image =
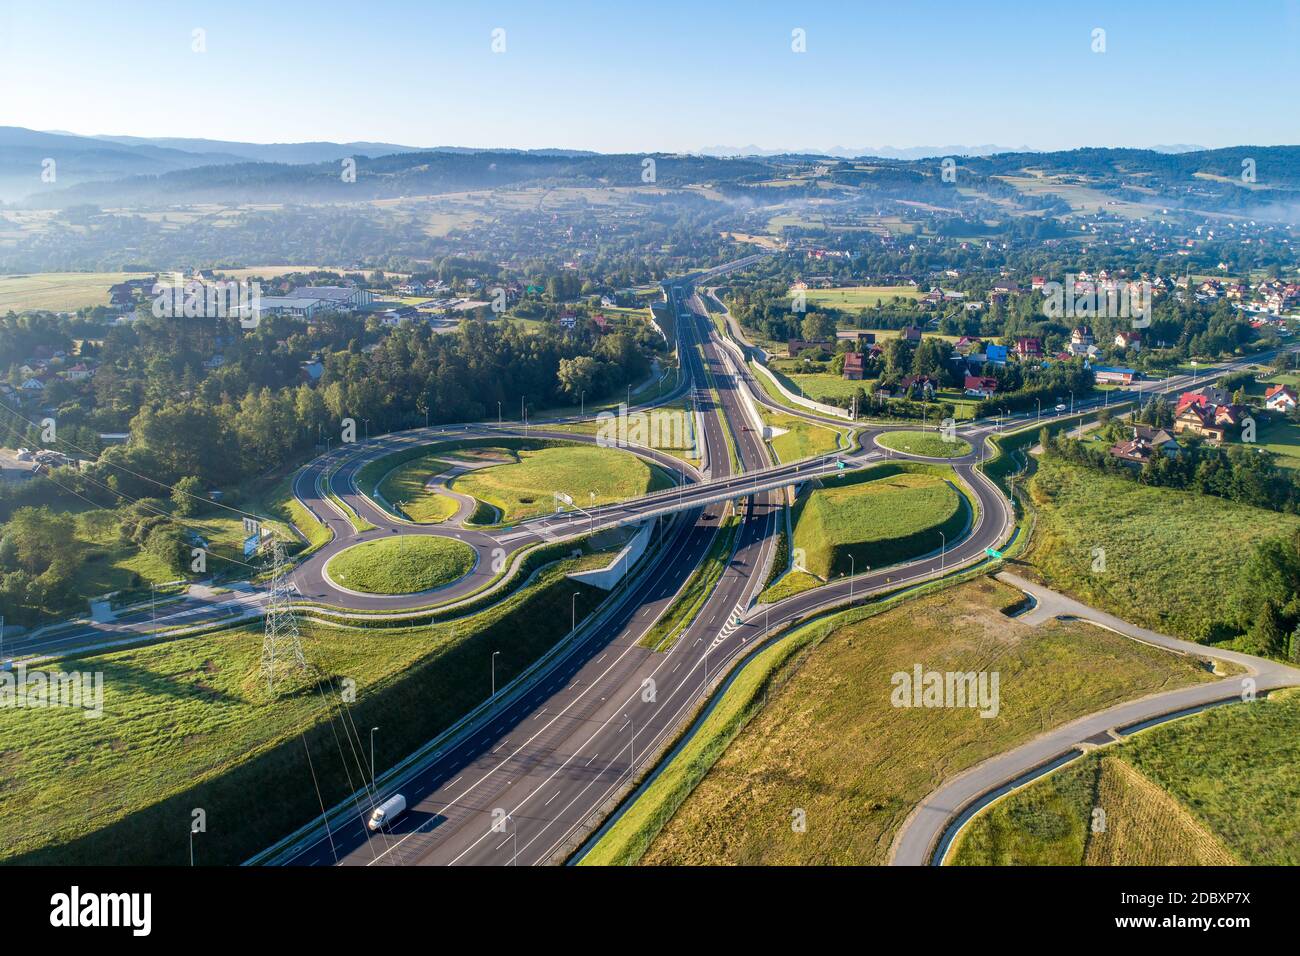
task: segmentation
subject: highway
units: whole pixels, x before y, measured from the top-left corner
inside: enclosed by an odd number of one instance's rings
[[[600,811],[649,765],[735,649],[714,645],[715,636],[737,606],[747,606],[762,581],[772,545],[775,492],[759,495],[745,509],[729,565],[697,617],[665,652],[638,645],[701,561],[718,531],[721,503],[691,511],[695,522],[683,524],[655,566],[638,581],[615,621],[597,631],[557,662],[545,679],[493,717],[481,738],[476,732],[400,783],[411,809],[390,833],[370,834],[359,822],[369,802],[359,799],[351,825],[311,840],[284,861],[293,864],[538,864],[562,858],[601,817]],[[717,377],[722,366],[704,318],[681,323],[683,353],[693,383],[707,383],[712,373],[720,405],[714,408],[711,391],[702,386],[696,392],[703,412],[708,462],[720,478],[731,471],[723,422],[742,415],[732,384]],[[756,434],[737,429],[732,433],[738,456],[746,469],[767,465],[767,451]],[[746,634],[732,637],[734,648],[743,646]]]
[[[917,426],[861,424],[855,446],[816,461],[774,465],[759,434],[748,425],[747,401],[843,429],[848,423],[775,403],[721,341],[691,283],[714,272],[664,283],[676,323],[684,382],[701,414],[704,464],[698,469],[654,449],[630,448],[678,477],[678,487],[614,505],[541,517],[508,528],[472,529],[457,520],[429,527],[406,522],[379,505],[357,479],[364,464],[395,451],[436,442],[526,437],[595,442],[594,437],[518,424],[470,424],[410,430],[335,450],[312,461],[295,476],[294,493],[333,533],[333,539],[294,568],[293,581],[304,601],[341,610],[410,614],[478,592],[497,575],[489,556],[662,516],[660,546],[640,562],[585,627],[532,678],[506,691],[457,732],[393,777],[353,795],[327,827],[311,825],[269,854],[271,861],[293,865],[533,865],[560,862],[583,842],[666,749],[732,663],[790,624],[981,562],[986,550],[1006,543],[1014,529],[1009,502],[978,468],[989,434],[1036,420],[1033,413],[961,424],[958,431],[973,451],[948,463],[976,503],[968,531],[939,552],[894,567],[869,569],[769,606],[755,604],[773,553],[784,490],[830,470],[861,468],[901,454],[883,451],[875,439],[889,429]],[[329,559],[347,547],[401,533],[453,536],[474,548],[480,560],[472,573],[437,592],[389,597],[345,591],[324,574]],[[87,625],[6,648],[16,653],[55,653],[74,647],[105,649],[162,627],[208,623],[258,613],[265,591],[248,587],[234,594],[187,598],[153,614],[139,610],[108,625]],[[639,644],[687,584],[715,541],[725,510],[735,507],[742,519],[726,569],[689,625],[667,649]],[[361,822],[372,807],[396,791],[405,794],[410,809],[390,830],[372,834]],[[1116,404],[1147,391],[1182,391],[1191,377],[1180,376],[1112,395]],[[1200,379],[1260,359],[1254,356],[1201,373]],[[376,527],[356,532],[347,510]],[[1099,397],[1073,409],[1084,412],[1107,400]],[[732,471],[732,447],[741,469]]]

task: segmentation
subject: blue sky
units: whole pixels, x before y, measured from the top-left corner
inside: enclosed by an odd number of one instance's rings
[[[1190,143],[1209,146],[1299,143],[1300,0],[1089,2],[907,2],[624,2],[348,2],[281,0],[205,2],[0,0],[0,124],[88,133],[203,137],[261,142],[377,140],[419,146],[443,145],[587,148],[608,151],[692,150],[716,145],[788,148],[994,144],[1045,149]],[[791,52],[791,30],[806,30],[807,53]],[[492,29],[505,29],[505,53],[491,52]],[[206,30],[206,53],[190,49],[195,28]],[[1105,53],[1092,52],[1095,28],[1105,29]]]

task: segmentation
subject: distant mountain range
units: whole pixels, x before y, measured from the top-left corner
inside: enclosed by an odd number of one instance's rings
[[[202,139],[87,136],[0,126],[0,198],[38,207],[160,207],[177,204],[270,202],[335,203],[519,186],[641,186],[645,156],[558,149],[481,149],[445,146],[428,149],[377,142],[257,144]],[[998,146],[952,146],[778,153],[721,147],[690,154],[654,153],[657,185],[671,188],[706,183],[726,197],[749,202],[772,190],[772,177],[785,175],[791,166],[828,166],[822,185],[794,181],[781,189],[787,199],[830,185],[837,189],[861,190],[880,198],[936,200],[935,157],[957,156],[969,183],[995,193],[1013,188],[1004,180],[1034,169],[1037,175],[1079,177],[1115,200],[1244,213],[1263,206],[1296,207],[1300,194],[1300,147],[1286,146],[1193,150],[1178,145],[1153,149],[1085,148],[1047,153]],[[356,157],[356,179],[341,177],[340,159]],[[1245,164],[1260,171],[1258,184],[1241,182]],[[53,159],[54,181],[42,181],[42,168]]]
[[[336,162],[346,157],[376,157],[401,153],[424,152],[474,153],[486,151],[468,147],[418,147],[376,142],[321,142],[266,144],[187,138],[116,136],[104,135],[88,136],[56,131],[45,132],[10,126],[0,128],[0,201],[11,202],[77,184],[115,180],[136,176],[153,176],[201,167],[257,162],[303,165]],[[559,157],[595,156],[593,152],[561,149],[493,150],[497,153]],[[48,159],[54,159],[53,182],[41,180]]]
[[[857,159],[880,158],[904,160],[916,160],[943,157],[976,156],[988,156],[1003,153],[1028,153],[1036,152],[1027,146],[1012,147],[989,144],[972,145],[923,146],[899,148],[890,146],[849,148],[838,146],[823,150],[809,149],[766,149],[753,145],[743,147],[711,146],[700,149],[699,154],[721,157],[739,156],[746,157],[769,157],[786,155],[825,156],[841,159]],[[1182,153],[1204,150],[1202,146],[1183,144],[1151,146],[1151,151],[1165,153]]]

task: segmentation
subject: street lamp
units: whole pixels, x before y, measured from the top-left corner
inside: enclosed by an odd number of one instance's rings
[[[850,605],[853,601],[853,578],[855,574],[855,562],[854,555],[850,554],[848,556],[851,564],[850,577],[849,581],[850,587]]]
[[[495,657],[500,654],[500,650],[493,652],[491,656],[491,696],[495,698]]]
[[[941,572],[945,566],[946,542],[946,536],[942,530],[939,531],[941,538]]]
[[[580,417],[585,419],[585,390],[582,390],[580,394]]]
[[[376,767],[374,753],[374,735],[378,728],[373,726],[370,730],[370,762],[372,774],[372,787],[376,786]]]
[[[576,629],[576,599],[579,595],[579,592],[573,592],[571,600],[571,635]]]
[[[497,402],[498,406],[498,424],[500,428],[502,424],[502,403],[499,399]]]
[[[365,432],[366,440],[368,443],[369,439],[368,428],[369,418],[363,419],[365,427]]]
[[[634,776],[636,759],[635,748],[635,735],[636,731],[634,722],[628,714],[624,714],[626,720],[627,719],[632,731],[631,740],[631,753],[630,776]]]

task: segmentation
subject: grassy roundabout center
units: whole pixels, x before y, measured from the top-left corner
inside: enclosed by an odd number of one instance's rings
[[[972,447],[966,440],[954,436],[954,441],[945,441],[938,432],[911,430],[903,430],[884,433],[878,436],[877,441],[881,446],[915,456],[950,459],[963,457],[972,451]]]
[[[453,539],[429,536],[408,536],[391,537],[358,545],[343,551],[330,560],[326,568],[328,578],[342,588],[366,593],[392,595],[413,593],[430,590],[450,583],[464,576],[474,567],[475,552],[469,545]]]

